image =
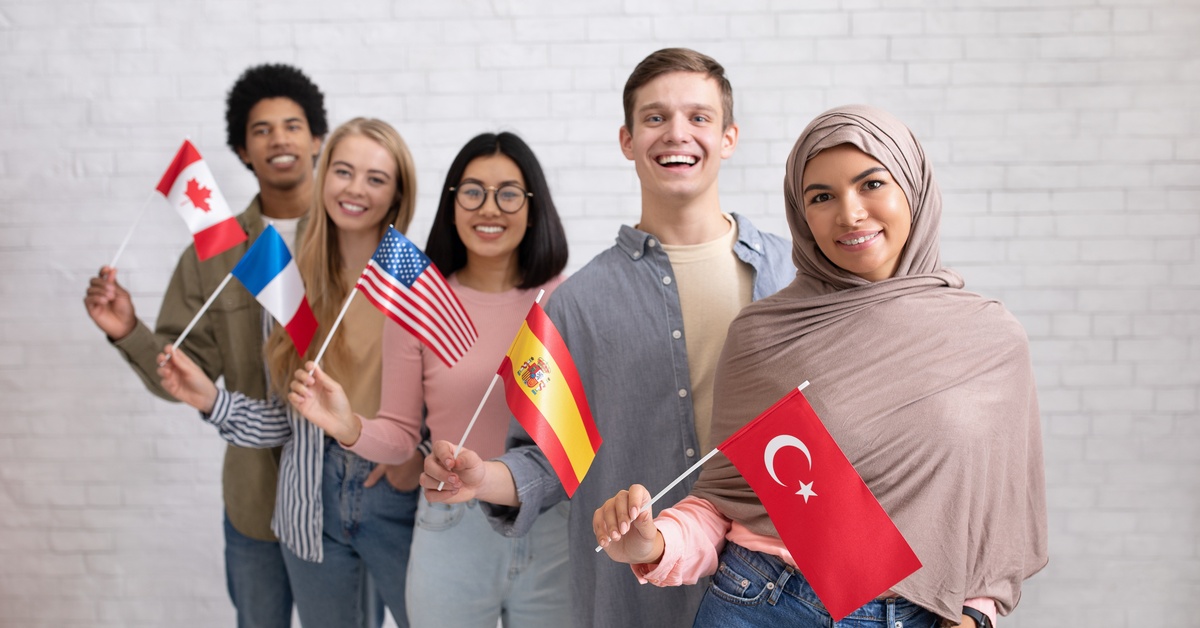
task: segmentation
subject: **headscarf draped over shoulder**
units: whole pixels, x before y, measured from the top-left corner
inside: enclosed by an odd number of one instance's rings
[[[960,275],[941,266],[938,246],[941,200],[926,154],[906,126],[886,112],[866,106],[846,106],[819,115],[800,136],[787,162],[785,196],[798,273],[796,281],[775,295],[749,305],[732,324],[716,374],[712,434],[715,443],[723,441],[804,380],[812,381],[805,394],[823,423],[916,552],[924,567],[893,587],[893,591],[947,619],[958,620],[964,599],[991,596],[1006,615],[1019,601],[1022,581],[1047,564],[1045,495],[1040,422],[1027,338],[1018,321],[998,302],[964,290]],[[804,166],[818,151],[850,143],[880,162],[903,189],[912,211],[912,231],[893,278],[872,283],[832,264],[820,251],[807,224],[800,192]],[[778,535],[762,505],[736,469],[719,455],[703,471],[692,493],[712,502],[725,516],[759,534]]]

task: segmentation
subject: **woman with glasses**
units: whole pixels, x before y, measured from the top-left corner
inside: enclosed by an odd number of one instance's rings
[[[399,464],[411,459],[421,439],[422,416],[433,438],[458,442],[540,289],[546,291],[541,304],[561,282],[568,255],[566,238],[540,165],[528,145],[512,133],[480,134],[465,145],[451,164],[427,244],[427,255],[447,277],[480,333],[475,345],[451,368],[399,326],[387,325],[383,337],[383,390],[379,413],[373,420],[352,413],[339,384],[320,371],[297,371],[289,400],[308,418],[357,454],[382,463]],[[560,626],[571,608],[568,586],[566,503],[542,514],[530,535],[507,539],[492,530],[478,503],[434,504],[420,499],[409,567],[407,599],[411,625],[494,628],[499,618],[505,626]],[[511,416],[499,391],[492,391],[464,445],[486,459],[502,455]]]

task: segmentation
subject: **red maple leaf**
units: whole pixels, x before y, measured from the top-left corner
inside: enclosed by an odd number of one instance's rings
[[[208,201],[211,195],[211,190],[199,184],[194,177],[187,182],[186,189],[184,193],[196,208],[206,212],[211,210]]]

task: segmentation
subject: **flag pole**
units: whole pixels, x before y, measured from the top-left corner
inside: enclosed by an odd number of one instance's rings
[[[669,491],[681,482],[685,478],[690,475],[716,454],[720,449],[714,448],[664,488],[655,495],[645,507],[649,509],[661,498]],[[801,391],[809,385],[809,382],[806,380],[796,388]],[[594,551],[598,553],[602,551],[603,547],[598,544]]]
[[[473,427],[486,401],[489,397],[496,383],[501,377],[497,372],[493,377],[472,418],[469,423],[454,452],[454,458],[456,459],[461,451],[467,438]],[[541,289],[535,300],[535,304],[539,303],[544,294],[545,290]],[[446,482],[440,481],[437,490],[442,491]]]
[[[129,229],[125,237],[120,245],[109,266],[116,268],[117,262],[128,244],[137,226],[149,207],[150,201],[156,192],[150,192],[150,193]]]
[[[314,361],[318,366],[334,334],[340,325],[358,289],[352,288],[345,302],[330,331],[327,335]],[[315,369],[308,371],[308,375],[312,375]]]
[[[206,302],[203,305],[173,344],[173,349],[177,350],[199,319],[209,308],[221,292],[233,277],[232,271],[222,281]],[[164,365],[172,356],[168,355],[166,359],[159,366]]]

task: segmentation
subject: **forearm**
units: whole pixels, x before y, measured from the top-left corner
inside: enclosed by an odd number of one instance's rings
[[[220,435],[228,442],[238,446],[254,448],[265,448],[283,445],[290,439],[292,435],[285,407],[279,404],[248,398],[244,395],[220,389],[211,414],[202,413],[200,418],[216,427]]]
[[[514,507],[519,506],[520,502],[513,476],[508,466],[498,460],[484,461],[485,472],[483,482],[476,493],[477,499],[494,505]]]

